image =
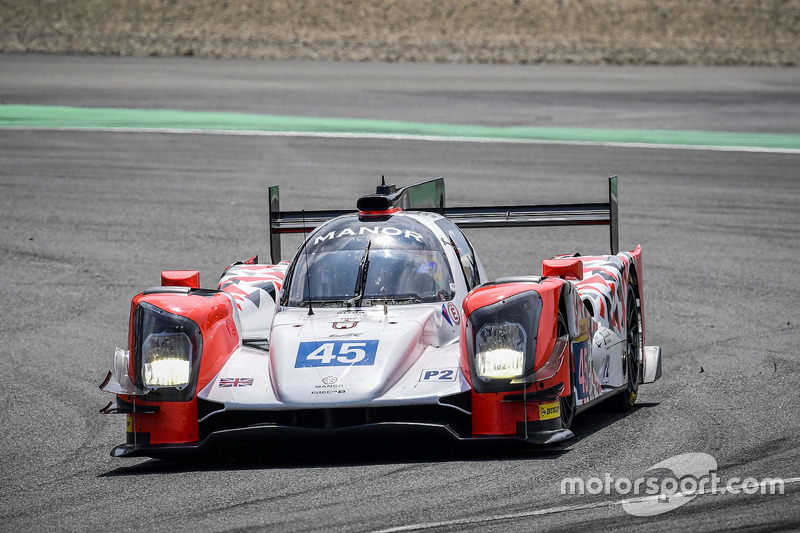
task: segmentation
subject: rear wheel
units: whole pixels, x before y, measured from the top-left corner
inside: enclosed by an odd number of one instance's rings
[[[620,400],[618,404],[622,410],[629,410],[633,408],[637,398],[641,372],[642,350],[641,318],[632,277],[629,279],[625,310],[626,314],[626,349],[623,355],[623,365],[627,379],[627,386],[620,396]]]

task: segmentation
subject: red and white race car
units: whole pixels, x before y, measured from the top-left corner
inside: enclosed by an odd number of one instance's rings
[[[446,208],[443,178],[399,189],[381,184],[376,194],[362,197],[353,211],[280,211],[278,186],[270,187],[270,232],[271,264],[261,264],[255,259],[228,267],[215,289],[200,289],[198,271],[164,271],[161,286],[145,290],[132,299],[127,349],[116,349],[113,369],[100,387],[116,397],[102,412],[127,415],[127,442],[112,449],[112,456],[166,456],[201,449],[213,441],[233,435],[267,439],[282,432],[389,431],[414,427],[446,432],[458,439],[516,439],[535,444],[552,444],[574,436],[569,428],[574,415],[606,398],[627,410],[634,405],[640,383],[654,382],[661,374],[661,349],[645,345],[641,248],[617,253],[617,177],[609,179],[609,202],[596,203],[460,208]],[[479,258],[460,228],[608,224],[611,231],[611,255],[561,256],[544,261],[541,274],[489,281]],[[290,262],[281,261],[281,234],[310,233]]]

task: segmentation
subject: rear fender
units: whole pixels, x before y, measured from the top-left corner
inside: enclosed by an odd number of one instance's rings
[[[630,275],[633,279],[635,283],[636,296],[639,300],[639,310],[641,319],[642,327],[641,333],[643,346],[646,346],[645,331],[646,333],[645,320],[645,312],[643,288],[644,288],[642,250],[640,245],[630,252],[625,252],[620,255],[629,256],[631,260],[630,271]]]

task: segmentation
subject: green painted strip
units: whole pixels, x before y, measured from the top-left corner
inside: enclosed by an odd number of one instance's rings
[[[800,135],[760,133],[653,130],[521,127],[500,127],[377,120],[283,116],[236,113],[160,110],[116,109],[23,105],[0,105],[0,127],[63,129],[108,129],[117,128],[174,130],[288,132],[372,135],[393,135],[448,138],[567,142],[672,145],[722,147],[742,147],[789,150],[800,150]]]

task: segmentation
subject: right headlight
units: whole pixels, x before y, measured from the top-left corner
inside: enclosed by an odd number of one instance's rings
[[[186,317],[168,312],[148,302],[140,302],[137,308],[135,318],[136,337],[135,348],[135,373],[137,381],[145,389],[150,390],[147,399],[162,401],[188,401],[194,394],[202,349],[202,333],[197,323]]]
[[[144,386],[148,388],[169,387],[174,387],[178,389],[184,389],[190,383],[191,369],[192,342],[185,333],[160,332],[149,334],[142,345],[142,351]]]

